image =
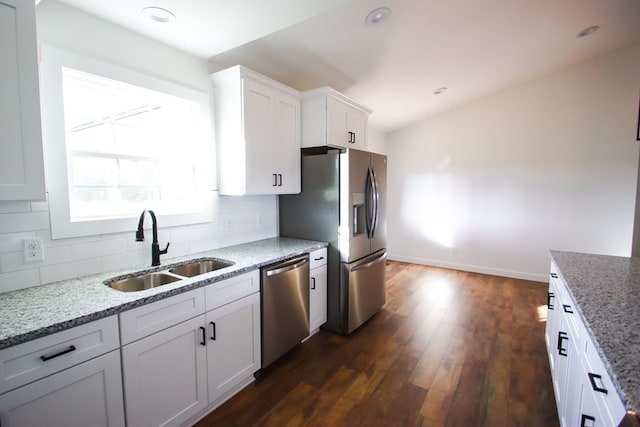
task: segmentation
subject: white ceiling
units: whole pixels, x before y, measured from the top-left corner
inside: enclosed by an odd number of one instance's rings
[[[300,90],[329,85],[372,108],[371,125],[381,131],[391,131],[425,117],[630,44],[640,43],[640,0],[634,0],[256,0],[60,0],[65,3],[214,62],[224,67],[240,63]],[[144,21],[139,9],[151,5],[165,7],[179,16],[176,22],[164,26]],[[374,27],[365,25],[364,19],[369,10],[385,5],[394,11],[388,22]],[[600,30],[585,39],[575,37],[579,31],[592,25],[600,25]],[[433,96],[433,91],[442,86],[448,87],[448,92]]]

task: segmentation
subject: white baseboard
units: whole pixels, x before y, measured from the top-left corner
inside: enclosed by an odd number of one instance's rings
[[[389,253],[387,255],[388,260],[398,261],[430,266],[446,268],[464,271],[486,274],[519,279],[549,283],[548,275],[542,275],[531,273],[493,268],[457,263],[453,263],[439,260],[410,257]]]

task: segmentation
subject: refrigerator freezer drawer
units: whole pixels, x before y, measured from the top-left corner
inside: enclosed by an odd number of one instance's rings
[[[342,275],[343,283],[348,284],[347,321],[347,333],[349,334],[365,322],[381,309],[385,302],[385,291],[386,251],[382,251],[359,261],[349,264],[343,263]]]

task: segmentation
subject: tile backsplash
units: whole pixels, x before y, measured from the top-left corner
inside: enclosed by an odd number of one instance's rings
[[[151,257],[150,244],[150,231],[145,242],[135,242],[135,231],[74,238],[51,240],[48,202],[0,202],[0,293],[87,275],[140,265],[150,264]],[[159,220],[159,242],[162,247],[170,242],[169,253],[162,258],[177,257],[212,249],[277,236],[277,196],[252,196],[238,197],[214,196],[212,221],[208,223],[164,228]],[[25,262],[23,258],[22,238],[43,237],[44,261]],[[150,225],[151,221],[146,221],[145,225]]]

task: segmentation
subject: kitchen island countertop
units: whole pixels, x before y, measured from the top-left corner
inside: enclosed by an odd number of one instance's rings
[[[557,251],[551,251],[551,256],[567,286],[570,294],[584,321],[586,327],[608,371],[627,410],[640,414],[640,341],[637,336],[640,331],[640,258],[621,257]]]
[[[246,272],[298,255],[326,247],[327,243],[312,241],[277,237],[175,258],[162,258],[163,265],[157,267],[141,266],[62,281],[0,294],[0,349],[5,348],[112,315]],[[234,261],[233,265],[219,270],[150,289],[136,292],[123,292],[115,290],[105,285],[104,281],[116,277],[125,277],[148,272],[165,270],[176,264],[209,257]]]

